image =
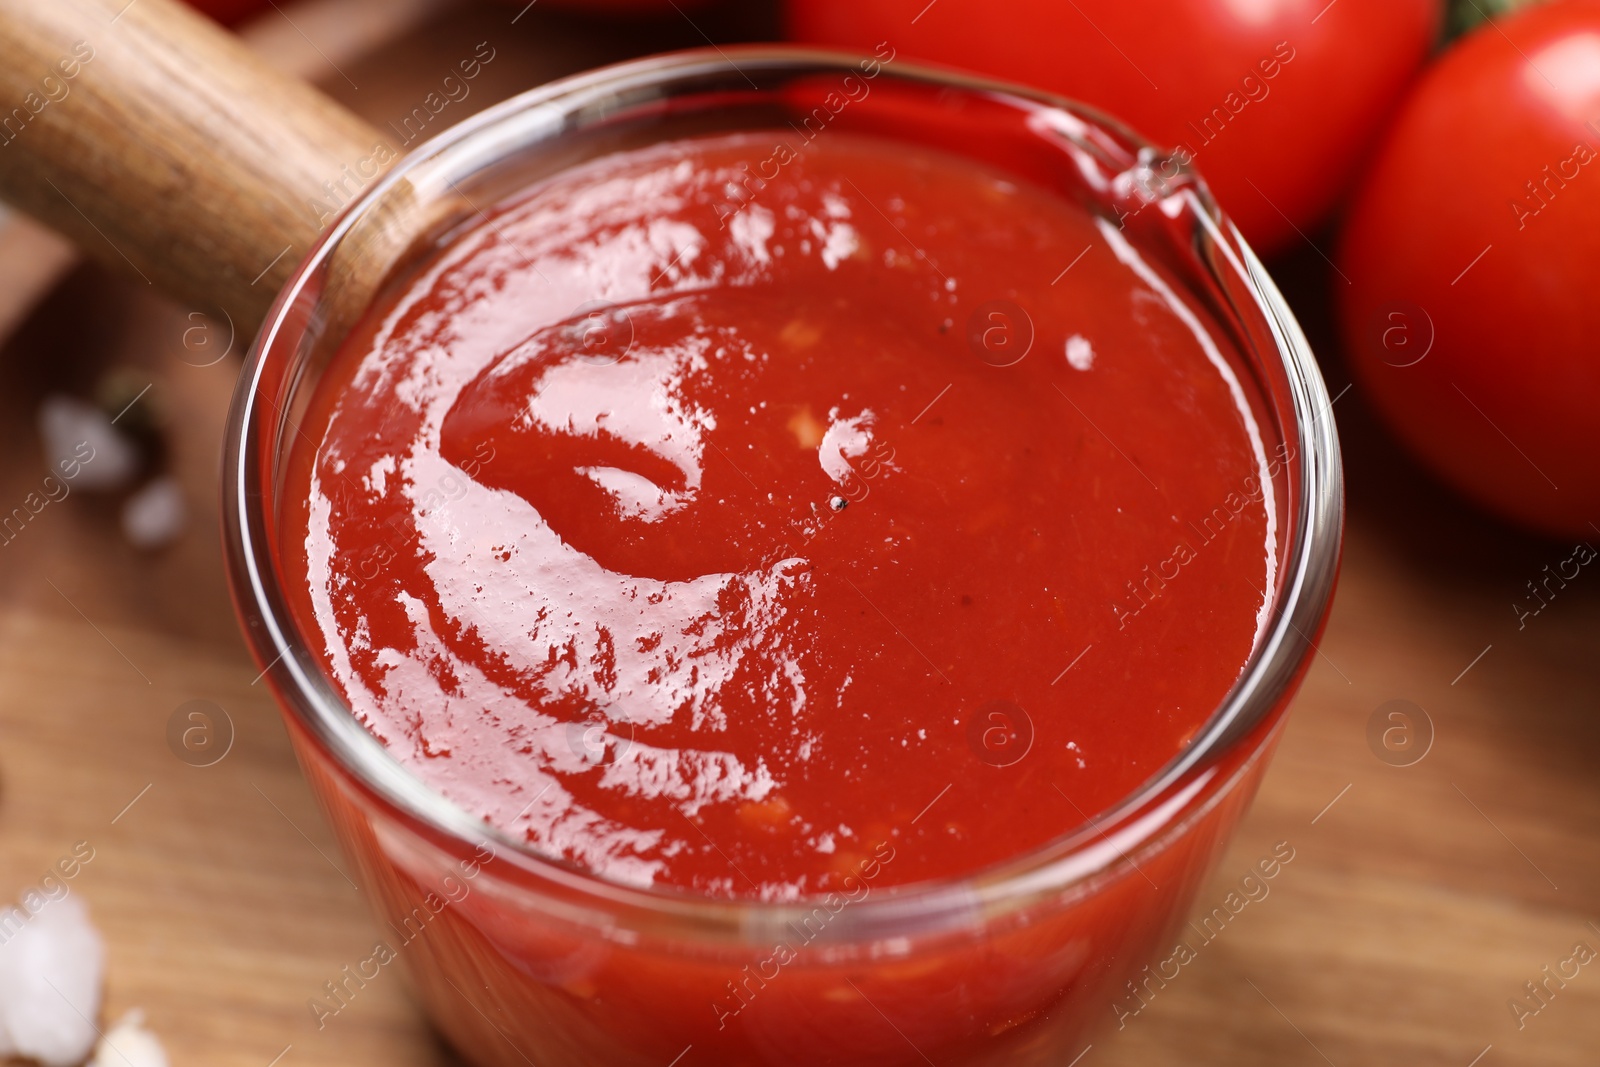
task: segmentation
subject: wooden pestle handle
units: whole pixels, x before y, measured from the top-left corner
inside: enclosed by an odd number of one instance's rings
[[[381,134],[313,88],[274,71],[219,26],[172,0],[0,0],[0,197],[67,235],[88,253],[115,267],[133,272],[187,303],[226,311],[241,330],[253,332],[295,266],[335,211],[398,156]]]

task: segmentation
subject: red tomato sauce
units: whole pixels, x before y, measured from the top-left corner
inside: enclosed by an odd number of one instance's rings
[[[349,336],[321,381],[291,464],[283,553],[302,626],[356,715],[408,768],[455,802],[554,857],[612,880],[777,901],[836,889],[852,874],[885,886],[968,874],[1038,847],[1114,804],[1177,755],[1235,683],[1263,626],[1278,567],[1273,475],[1284,455],[1237,354],[1171,276],[1086,207],[972,160],[835,130],[782,160],[772,181],[751,179],[780,134],[719,135],[613,154],[554,176],[479,217],[388,293]]]

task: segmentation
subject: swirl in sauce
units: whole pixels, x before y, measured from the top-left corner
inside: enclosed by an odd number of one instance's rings
[[[303,627],[357,716],[404,763],[452,800],[555,857],[617,881],[778,900],[833,889],[884,841],[896,849],[875,885],[968,873],[1043,844],[1118,800],[1177,754],[1234,683],[1256,640],[1277,568],[1273,463],[1227,345],[1113,226],[1080,206],[975,163],[919,148],[830,131],[731,215],[727,194],[772,147],[765,133],[682,141],[605,157],[532,187],[456,238],[369,313],[324,375],[293,462],[285,539]]]

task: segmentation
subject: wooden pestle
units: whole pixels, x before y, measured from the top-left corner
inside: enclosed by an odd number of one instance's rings
[[[0,197],[61,232],[102,262],[138,275],[188,303],[224,309],[243,333],[253,333],[293,269],[335,211],[398,157],[380,133],[311,87],[273,70],[226,31],[173,0],[0,0]]]

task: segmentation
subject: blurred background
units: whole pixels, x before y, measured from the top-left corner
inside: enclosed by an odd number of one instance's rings
[[[402,145],[548,79],[640,54],[792,37],[962,66],[1082,97],[1191,157],[1292,302],[1323,366],[1345,452],[1350,504],[1343,574],[1332,616],[1260,797],[1198,906],[1207,912],[1282,841],[1296,857],[1190,966],[1090,1047],[1083,1064],[1592,1064],[1600,1053],[1600,966],[1574,961],[1600,947],[1600,609],[1600,425],[1599,278],[1600,3],[1411,0],[1039,0],[791,0],[537,0],[200,0],[276,65],[307,78]],[[295,767],[276,709],[237,633],[222,573],[216,500],[222,425],[248,335],[83,257],[29,219],[0,219],[0,900],[19,896],[86,840],[94,853],[71,883],[108,941],[107,1020],[138,1006],[176,1064],[452,1064],[390,968],[322,1029],[306,1003],[379,936]],[[46,477],[87,437],[102,459],[69,484]],[[212,733],[201,756],[180,735],[201,720]],[[481,60],[477,78],[446,82],[462,58]]]

